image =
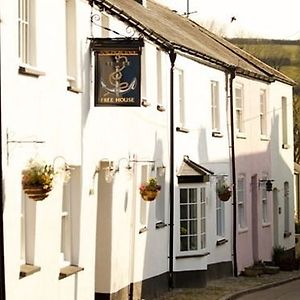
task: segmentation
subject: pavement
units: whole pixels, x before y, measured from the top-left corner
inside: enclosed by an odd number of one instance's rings
[[[247,277],[243,276],[222,278],[217,280],[209,281],[205,288],[191,289],[175,289],[165,294],[158,298],[160,300],[230,300],[237,299],[241,296],[257,292],[258,291],[274,287],[286,283],[299,279],[300,279],[300,270],[295,270],[293,271],[280,271],[279,273],[270,275],[266,274],[254,277]]]

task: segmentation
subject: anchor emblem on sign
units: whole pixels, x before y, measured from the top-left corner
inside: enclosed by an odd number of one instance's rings
[[[125,81],[121,81],[123,76],[122,72],[126,67],[130,65],[130,61],[129,63],[127,56],[117,55],[114,57],[115,61],[115,65],[114,63],[115,71],[109,74],[108,80],[110,85],[109,87],[105,82],[104,83],[101,79],[101,87],[105,89],[107,92],[103,95],[107,96],[110,92],[114,94],[118,97],[127,92],[135,89],[137,84],[137,80],[135,76],[131,83],[129,83]]]

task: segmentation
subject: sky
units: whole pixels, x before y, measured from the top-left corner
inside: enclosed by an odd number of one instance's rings
[[[191,18],[213,31],[216,31],[227,37],[249,37],[292,40],[300,39],[300,0],[209,0],[189,0],[189,8],[190,12],[198,11],[190,15]],[[155,0],[178,11],[178,13],[182,13],[186,12],[188,0]],[[232,17],[235,17],[236,20],[231,22]]]

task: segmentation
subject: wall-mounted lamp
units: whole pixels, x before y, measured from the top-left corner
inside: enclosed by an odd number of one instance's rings
[[[258,181],[260,182],[260,184],[264,183],[266,187],[266,191],[270,192],[271,191],[273,190],[273,186],[272,182],[275,180],[271,179],[262,179]]]
[[[125,167],[125,169],[130,170],[133,168],[130,165],[130,160],[126,158],[123,158],[119,159],[117,164],[115,168],[114,169],[113,162],[109,161],[109,163],[108,167],[105,168],[105,179],[107,183],[111,183],[112,182],[114,177],[116,173],[120,171],[121,162],[124,160],[126,160],[127,164]]]
[[[71,176],[71,172],[72,168],[70,166],[66,161],[66,159],[62,156],[56,156],[53,161],[53,168],[58,172],[63,172],[64,178],[64,182],[66,183],[70,180]]]
[[[110,160],[108,167],[104,168],[105,172],[105,180],[107,183],[111,183],[116,172],[116,171],[113,166],[111,161]]]
[[[166,168],[163,164],[162,166],[157,167],[158,174],[161,178],[162,177],[165,175]]]

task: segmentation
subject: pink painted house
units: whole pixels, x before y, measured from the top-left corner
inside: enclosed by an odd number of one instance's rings
[[[288,191],[293,191],[293,173],[292,128],[288,126],[292,121],[292,90],[291,81],[283,75],[275,71],[276,81],[255,81],[240,77],[235,78],[233,84],[233,103],[235,160],[236,194],[236,255],[238,273],[257,262],[272,261],[273,246],[281,246],[292,254],[294,250],[293,237],[293,193]]]

